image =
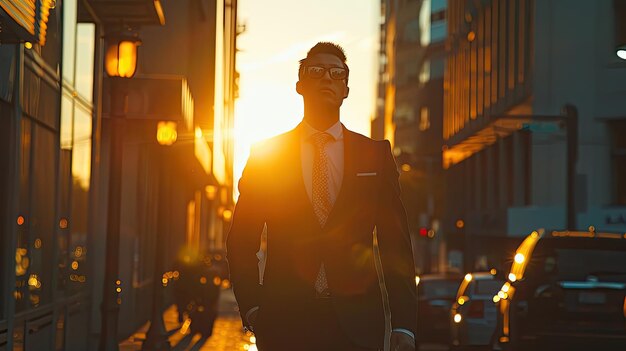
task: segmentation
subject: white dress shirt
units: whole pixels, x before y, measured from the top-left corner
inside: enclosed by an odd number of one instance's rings
[[[331,203],[334,205],[341,187],[343,178],[344,162],[343,125],[338,121],[324,132],[328,134],[333,138],[326,144],[326,153],[328,157],[329,180],[328,187]],[[307,194],[310,201],[312,201],[312,170],[315,150],[310,138],[313,135],[320,132],[305,121],[302,122],[301,144],[301,152],[302,174]]]

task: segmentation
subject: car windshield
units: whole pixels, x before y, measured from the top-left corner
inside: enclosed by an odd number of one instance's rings
[[[606,245],[599,244],[597,239],[585,246],[577,247],[573,245],[562,245],[565,247],[558,247],[561,245],[546,245],[536,248],[528,268],[529,273],[536,274],[541,277],[561,281],[573,281],[588,280],[591,276],[600,281],[626,282],[626,251],[622,246],[621,240],[613,240],[605,241]]]
[[[429,299],[442,298],[447,298],[454,299],[460,284],[460,280],[433,280],[429,281],[425,281],[419,285],[420,288],[418,293],[421,298]]]

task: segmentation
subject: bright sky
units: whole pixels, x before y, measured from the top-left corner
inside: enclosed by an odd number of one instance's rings
[[[350,95],[344,102],[341,112],[341,119],[347,128],[369,136],[371,120],[375,105],[375,90],[377,66],[376,55],[378,43],[379,0],[311,0],[305,1],[283,0],[239,0],[239,22],[246,25],[246,32],[238,37],[237,69],[240,73],[240,95],[235,112],[235,186],[238,181],[248,156],[250,145],[255,142],[290,130],[300,122],[303,114],[302,99],[295,91],[299,59],[304,58],[308,49],[320,41],[334,41],[345,49],[350,70]]]

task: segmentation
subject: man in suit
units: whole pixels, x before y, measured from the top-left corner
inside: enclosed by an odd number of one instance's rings
[[[232,282],[244,326],[255,333],[260,351],[301,350],[382,350],[384,345],[385,319],[382,294],[374,261],[373,240],[376,233],[391,313],[391,350],[415,350],[416,294],[414,266],[405,210],[401,202],[397,170],[388,141],[375,141],[346,129],[340,122],[340,106],[349,93],[348,82],[349,71],[343,49],[337,44],[322,42],[314,46],[300,63],[299,78],[295,88],[304,100],[304,116],[302,122],[293,130],[256,145],[252,150],[239,184],[240,193],[227,243],[227,254]],[[265,226],[267,237],[266,264],[262,284],[259,283],[258,264],[259,238]]]

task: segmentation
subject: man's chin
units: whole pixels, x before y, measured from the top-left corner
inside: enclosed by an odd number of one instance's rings
[[[324,96],[320,96],[315,99],[314,102],[319,106],[326,109],[334,109],[339,108],[342,104],[342,100],[337,101],[336,97],[334,96],[326,95]]]

